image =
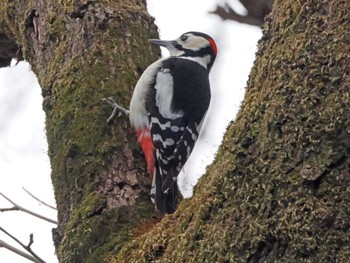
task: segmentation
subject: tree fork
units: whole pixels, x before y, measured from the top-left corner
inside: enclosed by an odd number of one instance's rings
[[[308,0],[303,2],[293,1],[276,1],[272,13],[265,23],[262,38],[259,43],[256,60],[248,81],[246,95],[236,120],[230,125],[214,162],[196,186],[193,199],[184,201],[173,215],[168,216],[150,232],[138,238],[116,257],[111,256],[113,262],[303,262],[347,262],[349,257],[350,224],[349,197],[350,173],[350,151],[349,38],[350,2],[337,0],[326,1]]]

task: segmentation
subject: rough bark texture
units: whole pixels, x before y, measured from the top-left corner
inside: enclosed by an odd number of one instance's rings
[[[245,98],[237,119],[228,129],[215,161],[197,185],[193,198],[183,202],[175,214],[167,217],[149,233],[138,238],[115,258],[114,262],[274,262],[348,262],[350,255],[350,156],[350,79],[349,75],[350,17],[350,2],[346,0],[321,1],[316,0],[298,1],[276,1],[274,9],[265,26],[257,57],[249,79]]]
[[[277,1],[265,26],[256,61],[248,82],[247,93],[236,121],[230,125],[214,163],[199,183],[192,199],[184,200],[175,214],[166,217],[157,226],[139,221],[152,215],[153,208],[144,189],[149,182],[145,180],[141,155],[135,144],[133,135],[128,133],[126,120],[118,119],[112,127],[104,124],[110,110],[101,106],[99,101],[102,96],[113,95],[121,104],[128,105],[132,88],[139,74],[156,55],[146,42],[147,38],[154,37],[155,30],[143,4],[136,1],[85,2],[69,1],[29,1],[25,4],[12,0],[0,6],[0,33],[5,32],[15,50],[21,49],[24,58],[30,62],[39,79],[43,92],[53,180],[58,206],[60,223],[56,232],[57,252],[61,262],[135,262],[348,262],[350,255],[350,156],[350,120],[349,37],[350,2],[346,0]],[[138,222],[142,226],[134,230]]]
[[[111,107],[100,103],[101,97],[112,96],[122,105],[128,105],[133,88],[140,74],[148,65],[159,57],[159,51],[150,46],[147,39],[159,37],[152,18],[147,14],[145,1],[134,0],[124,1],[48,1],[44,0],[34,1],[7,0],[0,4],[0,36],[6,36],[0,40],[0,64],[5,67],[10,62],[5,58],[16,58],[21,59],[21,55],[30,63],[39,80],[44,100],[43,107],[46,113],[46,127],[52,171],[52,178],[58,210],[59,225],[53,232],[57,254],[60,262],[101,262],[106,251],[116,253],[133,235],[130,230],[141,224],[140,220],[151,217],[155,209],[149,200],[150,179],[145,170],[142,155],[136,144],[133,133],[130,129],[127,118],[120,118],[111,125],[106,125],[106,119],[111,112]]]

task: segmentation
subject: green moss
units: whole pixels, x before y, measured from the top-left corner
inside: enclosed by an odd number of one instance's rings
[[[59,254],[64,256],[59,259],[63,262],[103,262],[103,258],[106,256],[106,252],[117,253],[127,241],[134,237],[131,230],[136,227],[140,218],[151,215],[152,211],[148,204],[140,204],[141,209],[138,216],[134,216],[136,210],[124,207],[118,209],[106,210],[106,202],[104,195],[92,192],[73,211],[70,219],[65,231],[65,236],[59,249],[64,251],[58,251]],[[116,229],[123,229],[123,231],[116,231]]]
[[[124,147],[137,154],[136,142],[128,132],[128,120],[121,118],[114,121],[114,125],[104,124],[111,110],[99,102],[102,97],[112,96],[122,105],[127,105],[134,85],[140,73],[160,53],[148,46],[147,39],[153,37],[152,21],[136,4],[111,1],[90,2],[99,6],[109,2],[109,7],[114,8],[113,18],[98,25],[91,42],[74,45],[81,38],[66,29],[69,19],[82,19],[81,8],[76,1],[67,1],[58,6],[53,4],[48,11],[43,13],[49,35],[45,50],[53,50],[45,63],[38,63],[30,47],[23,22],[14,24],[15,17],[25,18],[32,5],[20,5],[15,1],[6,1],[0,8],[1,13],[5,12],[5,23],[21,45],[39,78],[45,99],[44,107],[47,114],[47,132],[52,169],[52,176],[58,208],[62,241],[57,251],[62,262],[100,262],[104,260],[112,262],[192,262],[256,262],[260,260],[286,262],[347,262],[350,221],[348,181],[350,164],[349,151],[349,96],[348,55],[344,52],[349,45],[347,36],[349,1],[337,1],[337,9],[331,8],[335,1],[309,1],[301,3],[290,1],[278,2],[266,24],[263,38],[260,42],[256,62],[249,79],[246,96],[237,119],[228,129],[214,164],[199,182],[192,199],[183,201],[175,214],[165,217],[159,225],[151,225],[149,233],[135,236],[131,234],[143,218],[150,218],[154,210],[143,188],[136,206],[126,206],[116,209],[107,209],[107,195],[95,190],[101,185],[98,181],[111,163],[112,155],[124,156]],[[135,155],[134,167],[142,167],[144,163]]]
[[[111,112],[111,108],[101,103],[101,98],[111,96],[119,103],[127,107],[135,84],[141,72],[159,56],[159,49],[150,46],[146,39],[156,37],[157,33],[152,19],[139,3],[108,1],[67,1],[49,2],[41,6],[34,5],[34,1],[28,1],[24,4],[17,1],[5,1],[0,8],[0,24],[14,37],[39,80],[44,98],[44,109],[46,113],[46,127],[52,170],[52,177],[58,208],[59,224],[57,233],[61,235],[62,240],[57,238],[57,252],[60,262],[99,262],[106,257],[106,252],[117,253],[133,236],[131,230],[138,226],[140,221],[153,215],[155,210],[148,197],[149,178],[144,178],[144,164],[133,134],[129,132],[130,127],[127,118],[115,119],[112,124],[106,124],[106,120]],[[139,184],[135,187],[138,192],[136,205],[122,206],[113,209],[108,202],[112,195],[103,188],[108,171],[124,173],[127,168],[139,176]],[[40,36],[32,24],[31,16],[34,6],[40,17]],[[133,167],[129,167],[130,158],[134,159]],[[89,6],[95,11],[90,13]],[[98,11],[100,17],[94,17]],[[116,158],[120,163],[114,163]],[[118,167],[111,167],[112,163]]]
[[[16,5],[15,1],[2,6],[1,12],[6,7],[7,21],[23,48],[26,58],[30,61],[42,87],[44,98],[44,108],[47,114],[46,127],[52,170],[52,180],[55,190],[60,224],[59,228],[63,238],[57,250],[61,262],[97,262],[96,258],[102,258],[106,251],[118,251],[132,236],[129,231],[136,226],[141,219],[149,217],[155,212],[143,186],[150,180],[139,178],[141,191],[136,207],[109,209],[106,204],[106,196],[96,191],[101,186],[98,180],[111,164],[113,155],[123,156],[125,149],[130,146],[129,151],[138,151],[133,134],[129,134],[128,118],[115,119],[113,124],[106,125],[106,120],[111,112],[110,106],[101,104],[101,97],[113,96],[119,104],[127,106],[134,86],[142,70],[159,56],[159,51],[147,44],[147,39],[153,37],[156,33],[150,22],[151,18],[142,10],[128,5],[121,4],[123,8],[119,9],[115,2],[108,8],[118,8],[110,15],[115,17],[104,21],[90,36],[89,42],[79,35],[82,31],[76,32],[67,29],[72,26],[70,18],[83,19],[84,4],[95,5],[92,1],[77,4],[77,1],[66,1],[61,5],[51,4],[48,10],[39,10],[40,16],[45,22],[42,29],[46,31],[45,48],[35,52],[28,42],[32,41],[30,33],[34,29],[28,29],[26,23],[15,23],[11,19],[23,16],[23,22],[32,9],[31,5]],[[144,164],[140,158],[135,158],[135,171],[142,174]],[[75,26],[79,26],[90,21],[76,20]],[[50,50],[51,54],[46,54],[45,50]],[[78,45],[75,41],[81,41]],[[138,21],[129,22],[134,19]]]
[[[263,260],[269,262],[327,262],[346,261],[343,254],[337,254],[347,246],[349,224],[344,224],[343,218],[350,219],[344,204],[348,201],[348,185],[343,176],[349,168],[349,159],[347,141],[343,136],[343,143],[338,142],[340,134],[348,134],[343,130],[349,130],[348,87],[349,76],[341,72],[346,72],[348,54],[344,53],[344,45],[348,42],[344,34],[349,25],[345,22],[350,15],[341,11],[350,7],[347,1],[337,1],[341,6],[339,12],[329,13],[329,6],[336,2],[308,1],[304,3],[287,1],[277,3],[274,12],[267,22],[263,38],[260,42],[256,62],[248,81],[247,94],[237,118],[229,127],[214,163],[200,180],[195,190],[195,196],[182,205],[174,215],[167,217],[150,233],[139,238],[116,258],[116,262],[197,262],[256,262]]]

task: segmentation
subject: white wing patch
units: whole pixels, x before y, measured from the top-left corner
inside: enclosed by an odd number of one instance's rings
[[[156,93],[156,104],[159,110],[159,113],[165,118],[171,119],[175,119],[183,116],[183,112],[174,113],[171,109],[171,104],[173,96],[173,84],[174,86],[172,75],[171,77],[170,70],[168,69],[162,69],[157,73],[156,82],[157,84],[155,85]]]
[[[132,125],[137,129],[144,128],[149,126],[148,112],[146,110],[145,101],[147,92],[159,67],[160,67],[162,63],[165,58],[162,58],[150,65],[144,72],[138,81],[135,87],[132,98],[130,104],[130,113],[129,117]]]

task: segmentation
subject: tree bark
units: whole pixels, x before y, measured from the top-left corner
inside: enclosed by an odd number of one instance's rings
[[[58,210],[58,226],[53,232],[57,255],[60,262],[100,262],[106,252],[116,253],[129,240],[133,237],[131,230],[140,225],[140,221],[151,217],[154,213],[154,208],[149,199],[150,179],[146,172],[142,154],[136,144],[135,137],[129,126],[127,117],[116,119],[112,125],[105,124],[112,108],[100,102],[103,97],[112,96],[122,105],[128,106],[134,85],[144,69],[159,57],[160,51],[148,44],[148,39],[158,37],[153,18],[147,13],[145,2],[140,0],[118,1],[24,1],[3,1],[0,8],[0,35],[5,37],[0,43],[0,65],[9,65],[7,58],[23,58],[29,62],[39,81],[43,97],[43,107],[46,113],[46,128],[52,171],[52,178]]]
[[[214,162],[196,186],[193,199],[183,201],[175,214],[167,217],[146,235],[139,237],[125,248],[112,262],[311,262],[348,262],[350,254],[350,193],[350,96],[349,60],[350,33],[350,2],[338,0],[323,1],[309,0],[301,2],[289,0],[275,2],[273,11],[265,23],[263,36],[259,43],[256,60],[248,81],[246,95],[237,118],[229,127]]]
[[[112,95],[122,104],[127,105],[134,85],[139,74],[159,53],[151,49],[145,40],[157,34],[152,19],[146,14],[144,4],[136,1],[102,3],[70,1],[45,2],[21,4],[17,1],[7,1],[0,9],[1,14],[0,31],[5,32],[31,64],[43,89],[44,105],[47,115],[47,132],[52,169],[52,176],[59,213],[59,226],[56,232],[56,246],[60,262],[206,262],[347,262],[350,255],[350,194],[350,118],[349,37],[350,2],[346,0],[307,0],[303,2],[289,0],[275,2],[274,8],[265,25],[256,60],[249,79],[245,98],[237,118],[229,127],[214,163],[198,183],[193,198],[183,201],[175,214],[167,216],[156,226],[149,219],[154,212],[147,195],[148,180],[146,176],[141,154],[136,145],[133,134],[129,134],[127,120],[119,119],[111,127],[104,123],[109,111],[98,103],[101,97]]]

